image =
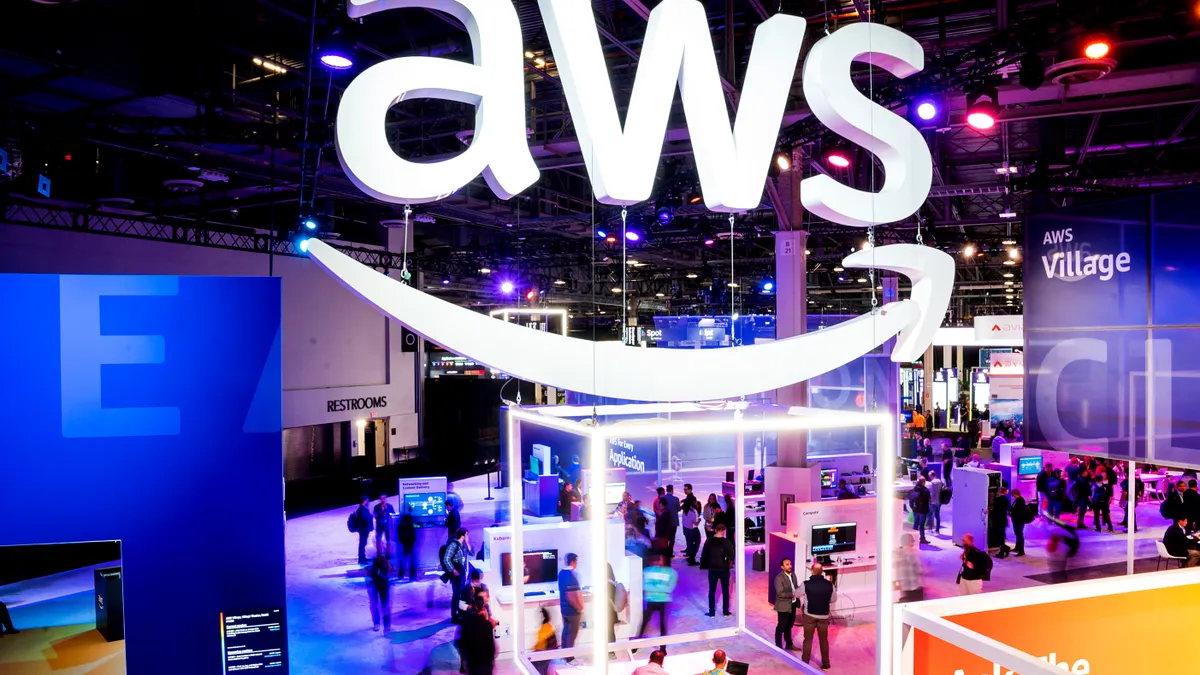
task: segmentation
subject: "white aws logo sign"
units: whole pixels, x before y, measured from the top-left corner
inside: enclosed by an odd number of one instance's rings
[[[664,0],[651,12],[624,127],[620,121],[591,7],[585,0],[538,0],[597,201],[627,206],[650,198],[676,86],[681,93],[706,206],[714,211],[742,211],[758,207],[807,24],[802,17],[778,14],[758,25],[735,121],[730,126],[704,7],[695,0]],[[421,203],[442,199],[482,173],[494,193],[508,199],[534,183],[540,175],[527,146],[523,94],[524,61],[519,21],[512,3],[505,0],[351,0],[348,11],[355,18],[394,8],[423,7],[449,13],[465,25],[472,39],[474,64],[429,57],[394,58],[368,68],[346,87],[337,117],[337,150],[346,172],[360,190],[392,203]],[[803,67],[802,86],[812,113],[834,132],[871,151],[882,163],[886,180],[878,193],[858,191],[821,174],[802,181],[802,205],[819,216],[844,225],[861,226],[898,221],[914,213],[927,197],[932,179],[932,161],[922,135],[904,119],[875,104],[857,91],[849,75],[852,61],[868,61],[902,78],[922,70],[924,52],[915,40],[887,26],[863,23],[844,27],[815,43]],[[460,101],[476,106],[476,130],[469,148],[457,157],[434,163],[414,163],[397,156],[388,145],[383,120],[394,103],[412,96]]]

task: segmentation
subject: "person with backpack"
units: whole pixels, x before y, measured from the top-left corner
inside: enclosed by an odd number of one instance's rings
[[[968,533],[962,536],[963,552],[960,556],[962,563],[956,582],[962,595],[980,594],[983,590],[983,582],[990,579],[993,562],[986,552],[976,548],[973,535]]]
[[[1010,513],[1010,517],[1015,536],[1015,546],[1012,553],[1016,557],[1021,557],[1025,555],[1024,529],[1026,524],[1033,522],[1034,518],[1033,514],[1022,495],[1019,489],[1014,489],[1012,493],[1013,497]]]
[[[366,556],[366,545],[372,526],[373,516],[368,506],[370,499],[364,494],[356,510],[349,515],[347,522],[348,530],[352,533],[357,533],[359,538],[358,549],[358,565],[365,565],[369,562]]]
[[[451,604],[451,621],[457,623],[461,620],[462,610],[460,606],[467,581],[467,557],[470,552],[468,537],[468,531],[461,527],[440,551],[441,565],[444,573],[442,577],[443,581],[450,583],[452,591]]]
[[[463,619],[455,642],[461,658],[460,672],[466,675],[492,675],[497,651],[496,641],[494,635],[494,625],[489,617],[485,597],[475,597],[474,603],[463,613]]]

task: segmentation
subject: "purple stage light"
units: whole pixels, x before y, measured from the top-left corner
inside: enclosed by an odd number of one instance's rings
[[[511,294],[514,290],[514,284],[510,281],[503,281],[500,287],[501,292],[505,294]]]

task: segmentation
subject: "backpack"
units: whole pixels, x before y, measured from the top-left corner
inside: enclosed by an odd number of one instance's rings
[[[347,525],[349,532],[356,533],[360,531],[360,520],[358,516],[358,510],[357,508],[348,516]]]
[[[949,487],[943,487],[942,491],[941,491],[939,500],[942,505],[950,504],[951,499],[953,490]]]
[[[982,559],[986,560],[986,564],[982,572],[982,581],[990,581],[990,575],[993,568],[994,560],[993,562],[992,558],[985,553]]]
[[[614,591],[614,610],[619,613],[629,606],[629,595],[627,590],[621,583],[616,583]]]
[[[452,570],[446,566],[445,559],[448,548],[451,542],[447,542],[440,547],[438,553],[439,568],[444,572],[448,574],[452,572]]]

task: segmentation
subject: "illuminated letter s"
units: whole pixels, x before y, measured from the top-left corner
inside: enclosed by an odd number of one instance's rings
[[[899,221],[916,212],[928,196],[932,179],[932,159],[922,135],[907,121],[866,98],[856,89],[850,77],[850,66],[853,61],[869,62],[903,79],[923,69],[923,51],[917,41],[897,30],[877,24],[858,23],[843,27],[815,44],[805,60],[802,82],[806,101],[817,118],[833,131],[873,153],[883,165],[885,180],[878,194],[851,188],[826,175],[813,176],[802,181],[801,199],[805,208],[826,219],[845,225],[862,227]]]
[[[441,199],[469,182],[482,172],[493,192],[506,200],[535,182],[539,173],[527,146],[523,94],[523,51],[519,22],[511,2],[491,0],[350,0],[347,13],[354,19],[388,9],[422,7],[448,13],[463,23],[470,35],[475,65],[440,58],[408,57],[386,60],[367,69],[352,81],[342,96],[336,123],[337,152],[348,177],[364,192],[380,200],[396,203],[422,203]],[[468,148],[459,156],[438,162],[416,163],[400,158],[389,146],[384,120],[391,105],[410,97],[437,98],[471,104],[476,107],[475,133]]]

